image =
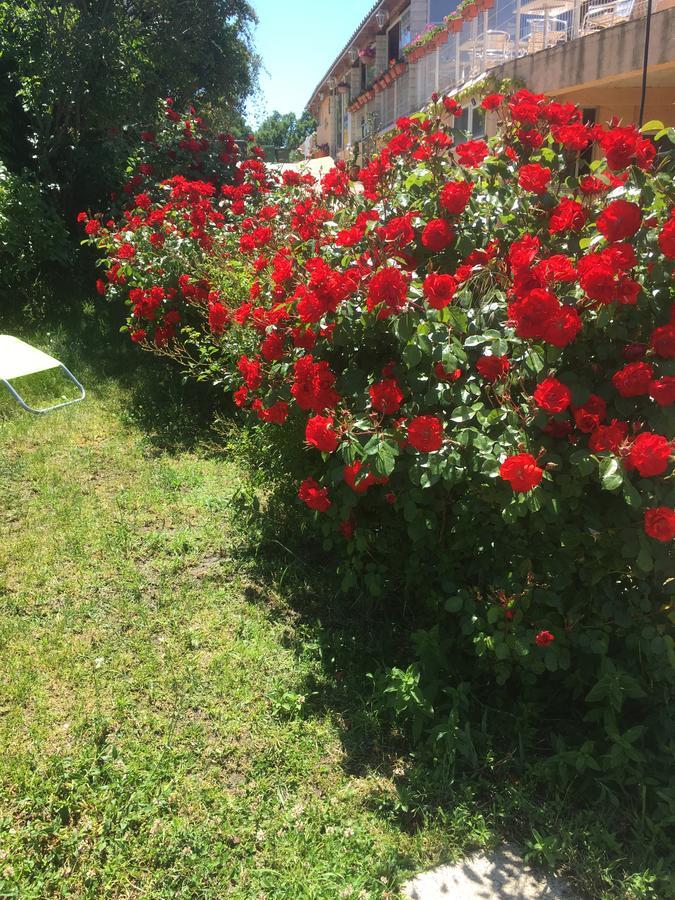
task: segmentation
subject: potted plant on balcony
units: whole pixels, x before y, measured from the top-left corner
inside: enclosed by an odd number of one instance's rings
[[[474,0],[470,0],[470,2],[462,4],[462,16],[465,21],[470,21],[476,18],[478,14],[478,8]]]
[[[367,47],[359,50],[358,53],[359,60],[365,65],[372,65],[375,60],[375,49],[373,45]]]
[[[345,95],[349,93],[349,85],[346,81],[342,81],[337,84],[336,90],[338,94]]]
[[[455,12],[446,17],[446,22],[450,33],[456,34],[460,33],[463,26],[463,19],[461,13]]]

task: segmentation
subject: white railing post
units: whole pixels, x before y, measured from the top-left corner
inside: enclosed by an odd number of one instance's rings
[[[581,0],[574,0],[572,26],[572,39],[575,39],[580,36],[581,16]]]
[[[440,85],[440,46],[437,45],[435,55],[435,91],[438,92]]]
[[[455,50],[456,53],[455,58],[455,85],[458,85],[460,80],[460,53],[461,33],[461,29],[460,32],[456,33],[455,36],[456,47]]]
[[[520,56],[521,26],[521,0],[516,0],[516,4],[515,47],[515,54],[516,58]]]

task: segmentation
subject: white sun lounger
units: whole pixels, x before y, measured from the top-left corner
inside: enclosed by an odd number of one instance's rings
[[[87,396],[84,388],[64,364],[40,350],[12,336],[6,335],[0,335],[0,380],[23,408],[30,412],[40,414],[81,401]],[[27,404],[15,388],[10,384],[11,380],[28,375],[34,374],[56,368],[62,369],[72,382],[76,385],[80,392],[80,396],[73,399],[43,408],[34,408]]]

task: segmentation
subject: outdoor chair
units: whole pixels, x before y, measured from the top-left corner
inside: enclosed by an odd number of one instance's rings
[[[486,34],[483,43],[483,51],[485,66],[487,68],[497,65],[509,59],[512,54],[510,48],[510,37],[507,31],[489,30]]]
[[[530,25],[531,30],[525,40],[525,52],[527,55],[532,54],[544,49],[552,47],[567,40],[567,27],[568,23],[563,19],[554,19],[552,18],[548,20],[548,31],[544,35],[544,24],[543,20],[531,20]]]
[[[0,380],[7,388],[11,394],[26,411],[37,414],[45,413],[83,400],[86,395],[84,388],[64,364],[40,350],[15,337],[8,335],[0,335]],[[80,391],[81,396],[43,408],[35,408],[26,403],[15,387],[9,382],[15,379],[60,367]]]
[[[634,0],[612,0],[612,2],[598,3],[589,7],[584,18],[582,29],[584,33],[594,32],[630,20],[634,5]]]

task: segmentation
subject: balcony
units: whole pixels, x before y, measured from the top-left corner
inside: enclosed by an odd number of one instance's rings
[[[406,54],[407,66],[388,83],[383,83],[381,74],[367,90],[351,101],[349,108],[347,155],[357,144],[364,153],[369,140],[393,127],[398,116],[411,114],[425,106],[433,93],[464,93],[490,75],[524,80],[529,88],[553,93],[564,84],[582,85],[589,80],[589,59],[580,64],[581,48],[586,46],[604,58],[595,60],[595,68],[610,68],[614,74],[633,71],[643,38],[646,0],[478,0],[470,14],[449,16],[443,29],[432,29],[412,43]],[[664,10],[661,28],[667,32],[673,23],[673,0],[655,0],[652,39],[659,41],[657,19],[661,21],[660,10]],[[546,69],[551,51],[558,59],[557,74],[549,76],[547,85],[540,87],[531,73]],[[485,124],[481,115],[476,114],[458,126],[476,134],[484,132]],[[658,64],[670,66],[675,62],[672,47],[667,51],[667,37],[660,41],[669,60]],[[622,35],[621,40],[604,40],[614,33]],[[567,59],[574,61],[574,69],[566,72]],[[616,27],[629,26],[620,33]]]

